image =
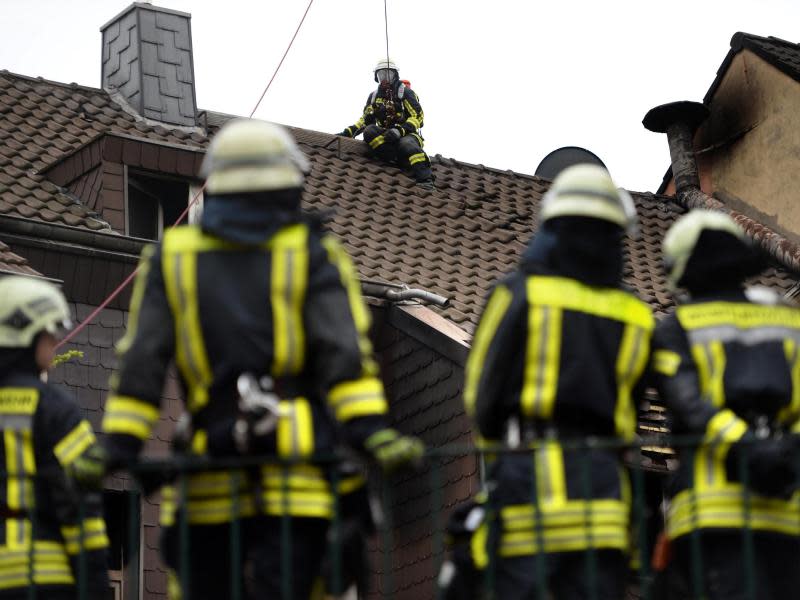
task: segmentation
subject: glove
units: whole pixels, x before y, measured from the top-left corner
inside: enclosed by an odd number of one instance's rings
[[[346,129],[341,132],[335,135],[337,135],[343,137],[351,138],[352,136],[350,133],[349,129]]]
[[[85,491],[101,491],[103,479],[108,469],[109,458],[106,449],[98,444],[93,444],[70,464],[66,467],[66,471],[69,477],[76,483],[78,488]]]
[[[377,431],[368,437],[365,443],[365,447],[385,471],[391,471],[406,465],[419,463],[425,451],[425,447],[422,441],[415,437],[402,435],[394,429],[388,428]]]
[[[779,496],[784,497],[790,495],[797,485],[797,476],[796,471],[797,453],[800,448],[796,437],[792,436],[777,438],[771,438],[757,441],[742,449],[746,454],[747,465],[749,472],[749,487],[757,493],[769,496]]]
[[[397,128],[392,128],[383,133],[384,139],[387,143],[396,143],[402,136],[401,131]]]

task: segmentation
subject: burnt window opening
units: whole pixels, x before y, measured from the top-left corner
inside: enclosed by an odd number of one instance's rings
[[[163,231],[177,221],[189,203],[190,184],[185,181],[154,176],[141,172],[129,170],[127,176],[127,207],[126,212],[127,236],[156,240],[161,238]]]

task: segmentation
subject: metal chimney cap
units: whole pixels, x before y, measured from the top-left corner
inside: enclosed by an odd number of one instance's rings
[[[666,133],[668,128],[674,123],[681,122],[687,125],[693,130],[708,117],[709,113],[708,107],[701,103],[690,101],[679,101],[661,105],[653,108],[646,114],[642,122],[645,128],[653,132]]]

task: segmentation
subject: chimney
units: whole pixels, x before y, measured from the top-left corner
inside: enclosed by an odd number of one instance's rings
[[[135,2],[101,28],[102,38],[102,88],[118,92],[132,109],[142,117],[165,124],[193,127],[197,125],[191,33],[190,14],[154,6],[143,2]]]
[[[729,208],[717,199],[710,196],[701,190],[696,160],[693,145],[694,130],[708,117],[709,109],[704,104],[688,101],[681,101],[658,106],[648,111],[642,122],[648,130],[667,134],[676,191],[676,200],[687,209],[696,208],[721,211],[730,215],[761,250],[795,273],[800,273],[800,247],[768,227],[737,211]]]

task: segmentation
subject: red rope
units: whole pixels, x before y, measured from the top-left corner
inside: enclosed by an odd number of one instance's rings
[[[66,335],[56,346],[56,350],[68,343],[81,331],[96,318],[99,313],[103,310],[128,286],[138,273],[140,267],[138,265],[131,274],[96,308],[79,324]],[[277,75],[297,36],[314,1],[310,0],[306,9],[286,50],[280,60],[268,83],[250,114],[251,119],[258,108]],[[186,217],[194,204],[198,201],[206,187],[205,182],[175,222],[171,225],[171,229],[179,225]]]

